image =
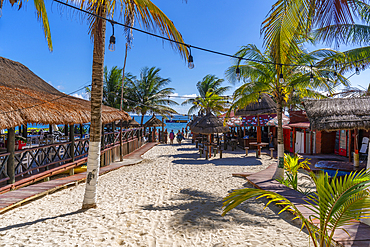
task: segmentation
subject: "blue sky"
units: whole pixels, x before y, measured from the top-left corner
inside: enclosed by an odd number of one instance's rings
[[[16,7],[11,7],[8,1],[4,2],[3,14],[0,20],[0,56],[8,58],[22,63],[39,76],[63,92],[70,93],[90,83],[92,66],[92,42],[89,36],[87,21],[65,9],[61,11],[59,5],[49,0],[46,4],[52,35],[54,51],[49,53],[40,22],[37,21],[35,10],[32,1],[27,2],[26,6],[18,11]],[[201,0],[188,0],[187,2],[180,0],[152,0],[172,21],[182,34],[186,43],[226,53],[233,54],[243,45],[251,43],[255,44],[261,48],[263,42],[260,36],[260,26],[275,0],[254,1],[250,0],[211,1]],[[132,48],[128,54],[126,71],[138,76],[144,66],[155,66],[161,68],[161,77],[171,78],[170,86],[175,88],[178,95],[192,95],[197,93],[195,84],[207,74],[213,74],[220,78],[224,78],[224,72],[233,63],[229,58],[192,49],[195,66],[192,70],[188,69],[187,64],[166,42],[134,31],[134,39]],[[115,26],[116,52],[111,52],[106,49],[105,63],[108,67],[117,66],[122,68],[125,44],[122,27]],[[366,87],[370,73],[366,71],[359,76],[351,77],[352,86],[360,85]],[[181,113],[186,113],[188,107],[179,106],[175,108]],[[108,23],[106,37],[108,41],[112,31]],[[225,81],[224,85],[231,85]]]

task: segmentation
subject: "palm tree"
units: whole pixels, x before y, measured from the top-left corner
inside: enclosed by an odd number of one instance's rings
[[[49,24],[46,10],[44,1],[42,0],[35,0],[34,3],[34,7],[35,5],[37,15],[37,19],[42,22],[43,32],[44,30],[44,35],[47,41],[49,50],[53,51],[52,41],[51,36],[50,28]],[[26,1],[24,0],[17,1],[15,0],[8,0],[13,7],[16,2],[18,5],[18,9],[21,9]],[[0,0],[0,16],[1,18],[2,7],[4,0]]]
[[[303,205],[311,210],[311,215],[306,218],[296,205],[280,194],[260,189],[248,188],[234,190],[225,198],[223,203],[224,209],[222,215],[224,215],[231,210],[243,202],[253,197],[261,198],[266,197],[269,201],[267,205],[273,202],[284,207],[279,213],[286,210],[290,211],[300,219],[302,223],[302,228],[305,226],[315,247],[330,247],[335,230],[352,223],[354,219],[360,220],[369,217],[368,209],[370,206],[370,195],[369,191],[370,183],[370,176],[369,171],[352,172],[352,173],[343,177],[330,179],[327,174],[322,173],[317,177],[313,173],[311,176],[316,186],[316,192],[308,196],[308,200],[305,200],[308,205]],[[318,219],[318,224],[311,222]]]
[[[214,91],[208,90],[210,91],[206,92],[205,97],[197,97],[193,99],[192,106],[188,111],[188,115],[190,115],[197,111],[198,111],[203,114],[207,114],[211,112],[216,115],[218,115],[225,111],[227,108],[227,100],[225,100],[225,97],[220,96],[213,92]]]
[[[110,71],[108,73],[108,69],[106,65],[104,68],[104,76],[103,97],[103,101],[102,99],[103,104],[109,106],[119,109],[120,105],[120,104],[119,100],[117,96],[119,95],[121,87],[122,79],[122,69],[120,69],[116,66],[112,67]]]
[[[101,111],[103,88],[105,41],[106,21],[101,18],[89,16],[90,33],[92,37],[94,45],[93,54],[92,79],[91,100],[91,122],[89,150],[87,168],[87,180],[85,193],[82,208],[89,208],[96,207],[96,186],[99,172],[100,158],[100,142],[102,125],[101,120]],[[125,21],[127,21],[127,16],[135,16],[146,29],[157,30],[163,35],[176,41],[183,42],[182,35],[178,32],[173,23],[160,9],[149,0],[137,0],[135,1],[125,0],[120,2],[120,10],[125,12]],[[114,0],[101,0],[79,1],[74,0],[73,2],[77,3],[81,9],[86,9],[92,13],[104,18],[108,17],[113,18],[118,3]],[[187,47],[177,43],[172,45],[186,58],[188,52]]]
[[[220,79],[214,75],[207,74],[201,81],[198,81],[196,85],[199,93],[199,96],[195,98],[191,98],[184,101],[181,105],[183,105],[192,104],[193,106],[189,109],[188,113],[189,115],[196,111],[200,109],[199,104],[198,104],[200,100],[207,101],[205,99],[208,92],[212,92],[213,97],[215,97],[215,95],[222,96],[226,91],[230,89],[230,87],[229,86],[223,87],[221,86],[224,80],[225,79]]]
[[[240,65],[240,60],[236,61],[236,65],[229,68],[225,73],[230,82],[236,82],[236,77],[235,73],[236,67],[239,67],[241,76],[244,82],[234,93],[234,101],[229,111],[242,108],[253,102],[257,102],[261,93],[265,93],[271,96],[277,104],[278,130],[277,138],[278,142],[278,151],[279,165],[275,176],[279,178],[283,176],[284,154],[282,119],[283,107],[288,105],[292,101],[288,99],[298,96],[302,99],[302,97],[314,97],[319,98],[323,96],[315,91],[315,89],[328,90],[330,93],[337,81],[325,77],[331,76],[332,72],[330,69],[317,67],[307,67],[306,64],[312,63],[329,52],[325,49],[312,52],[307,54],[303,52],[295,59],[294,64],[302,64],[302,66],[285,66],[282,68],[276,65],[274,58],[269,51],[263,53],[254,45],[250,44],[241,48],[235,55],[240,58],[253,59]],[[340,77],[339,81],[347,86],[347,81],[344,77]],[[310,81],[311,72],[315,79],[312,84]],[[284,75],[283,80],[280,80],[280,75]]]
[[[354,16],[360,15],[361,7],[365,5],[363,1],[349,0],[345,1],[339,0],[325,1],[327,0],[278,0],[272,7],[267,17],[262,24],[261,30],[265,43],[266,48],[271,52],[271,55],[277,63],[288,64],[294,59],[295,55],[300,53],[299,45],[303,40],[306,41],[309,39],[309,33],[315,28],[322,28],[328,26],[337,26],[343,24],[352,24],[354,21]],[[326,34],[330,33],[328,29]]]
[[[166,88],[165,86],[170,82],[170,78],[163,78],[159,76],[160,69],[155,67],[147,68],[149,67],[145,67],[141,70],[140,79],[133,79],[127,80],[127,87],[129,91],[129,101],[133,103],[136,106],[133,106],[133,111],[141,115],[141,126],[143,123],[144,115],[148,113],[156,113],[163,116],[168,115],[176,114],[177,112],[169,106],[174,105],[178,105],[178,103],[174,101],[169,99],[169,96],[174,93],[175,89],[173,88]]]

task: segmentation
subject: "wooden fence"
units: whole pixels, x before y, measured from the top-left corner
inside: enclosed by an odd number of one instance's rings
[[[82,165],[87,162],[87,158],[89,146],[89,139],[74,139],[72,136],[72,140],[65,142],[60,142],[48,145],[20,150],[14,152],[14,169],[15,183],[8,184],[11,180],[8,174],[8,162],[10,161],[11,153],[6,153],[0,154],[0,193],[4,192],[30,184],[42,179],[45,179],[69,169],[73,174],[73,168]],[[101,139],[101,166],[105,166],[111,163],[119,160],[121,155],[123,156],[130,153],[140,147],[144,144],[143,138],[144,134],[143,128],[124,130],[122,133],[122,150],[120,150],[120,131],[104,133]]]

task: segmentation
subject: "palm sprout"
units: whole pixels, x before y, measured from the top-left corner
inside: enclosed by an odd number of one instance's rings
[[[286,210],[290,211],[300,219],[302,223],[302,228],[306,227],[315,247],[330,247],[335,230],[342,229],[346,225],[353,224],[353,219],[359,220],[370,217],[368,209],[370,206],[370,195],[369,191],[370,183],[370,175],[368,171],[362,171],[360,172],[353,172],[343,177],[329,179],[328,174],[321,173],[317,178],[314,174],[312,177],[316,187],[317,191],[308,197],[304,206],[310,210],[311,214],[306,218],[296,205],[280,194],[260,189],[248,188],[234,190],[225,198],[223,203],[224,209],[222,215],[224,215],[231,210],[248,199],[256,197],[261,198],[266,197],[269,201],[266,206],[273,202],[284,207],[279,213]]]

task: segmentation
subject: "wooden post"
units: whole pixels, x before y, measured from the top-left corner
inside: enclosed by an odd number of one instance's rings
[[[352,139],[351,130],[349,130],[349,137],[348,150],[349,156],[348,154],[349,160],[350,163],[352,159],[351,153],[351,149]]]
[[[8,158],[7,165],[7,172],[9,179],[6,183],[11,184],[15,183],[15,166],[14,161],[15,161],[14,157],[15,147],[15,129],[14,127],[12,128],[8,128],[7,141],[7,152],[10,153]]]
[[[311,141],[310,146],[311,144],[310,151],[312,156],[313,152],[313,139],[314,131],[311,130],[311,134],[310,139],[311,137]]]
[[[75,155],[75,148],[74,131],[74,124],[71,124],[69,127],[70,131],[69,132],[69,139],[71,143],[70,150],[70,157],[73,159],[70,161],[74,162],[75,160],[74,153]]]
[[[52,126],[53,125],[49,124],[49,134],[52,134]]]
[[[80,124],[80,137],[82,140],[83,136],[83,124]]]
[[[261,131],[260,122],[259,115],[257,115],[257,143],[261,143]]]
[[[123,139],[122,132],[122,128],[123,122],[121,119],[120,124],[120,133],[119,137],[120,143],[120,161],[123,161],[123,142],[122,137]]]
[[[65,136],[68,136],[69,130],[68,132],[68,127],[67,123],[64,127],[64,132]]]
[[[27,125],[23,125],[23,131],[22,136],[25,138],[27,138],[27,133],[28,135],[27,130]]]
[[[162,129],[161,142],[164,143],[165,143],[164,136],[164,117],[162,117]]]
[[[101,149],[104,150],[105,148],[105,143],[104,128],[104,124],[102,124],[102,129],[101,134],[102,132],[101,141]]]

